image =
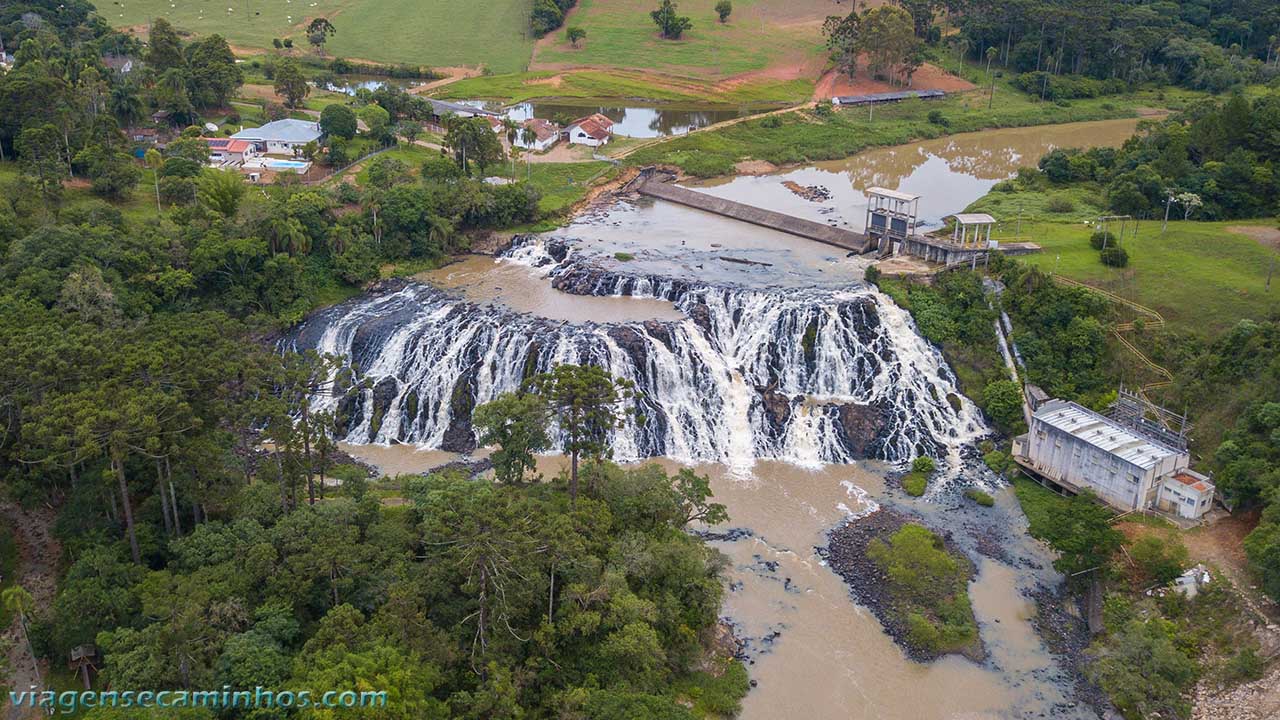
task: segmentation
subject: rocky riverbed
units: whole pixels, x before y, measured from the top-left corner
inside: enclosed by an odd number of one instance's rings
[[[970,462],[959,474],[967,478],[925,498],[908,497],[893,481],[894,473],[887,474],[887,495],[879,499],[881,508],[865,517],[848,520],[830,529],[826,546],[817,549],[849,589],[852,599],[878,617],[886,632],[911,660],[927,663],[938,661],[937,655],[910,645],[904,625],[894,617],[882,570],[866,556],[865,548],[874,538],[886,539],[908,521],[920,524],[940,535],[949,551],[964,555],[978,571],[969,587],[979,626],[980,653],[964,653],[972,660],[1005,674],[1015,687],[1034,688],[1034,695],[1048,705],[1048,717],[1098,718],[1112,711],[1104,692],[1086,679],[1083,672],[1090,635],[1074,597],[1064,591],[1063,578],[1052,568],[1050,551],[1026,534],[1025,521],[1010,488],[980,482],[998,498],[995,507],[984,508],[963,496],[963,486],[986,472]],[[1012,583],[1014,596],[994,595],[984,590],[997,575]],[[1015,632],[1009,623],[1021,620],[1022,628]]]
[[[879,619],[885,630],[913,661],[929,663],[944,654],[918,644],[912,641],[904,615],[895,608],[897,602],[891,592],[891,581],[887,572],[868,555],[868,549],[873,541],[889,542],[890,537],[908,523],[916,522],[915,518],[893,509],[882,509],[865,518],[842,524],[830,533],[828,546],[820,550],[831,568],[844,579],[858,603],[870,610]],[[968,565],[968,576],[971,581],[974,575],[973,565],[957,550],[949,532],[939,532],[929,528],[941,538],[946,551]],[[960,648],[959,653],[977,662],[983,662],[987,656],[980,640]]]

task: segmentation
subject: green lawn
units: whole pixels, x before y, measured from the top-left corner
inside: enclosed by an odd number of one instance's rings
[[[631,71],[613,70],[582,70],[560,73],[549,71],[495,75],[470,78],[446,85],[436,93],[436,97],[460,99],[489,98],[517,102],[537,98],[577,98],[589,100],[599,100],[625,98],[664,102],[689,102],[735,104],[771,104],[800,102],[810,97],[814,84],[808,80],[794,80],[786,81],[763,79],[730,87],[720,86],[710,80],[659,76]]]
[[[679,0],[678,13],[690,17],[693,27],[678,40],[661,39],[649,13],[659,4],[654,0],[581,0],[565,25],[582,27],[588,34],[576,49],[567,42],[564,29],[538,47],[535,59],[539,67],[547,63],[579,65],[628,67],[721,77],[762,69],[778,62],[814,57],[822,52],[820,22],[825,15],[840,12],[830,1],[798,0],[736,0],[728,23],[720,23],[713,8],[718,0]]]
[[[1023,257],[1026,261],[1078,281],[1101,287],[1160,311],[1172,330],[1191,332],[1205,338],[1213,338],[1243,318],[1261,319],[1280,310],[1280,277],[1268,293],[1265,286],[1269,267],[1275,261],[1280,264],[1278,254],[1251,237],[1226,231],[1226,227],[1255,224],[1259,221],[1212,222],[1170,221],[1168,231],[1161,236],[1159,219],[1141,222],[1136,238],[1122,241],[1130,259],[1128,267],[1119,269],[1103,266],[1088,240],[1093,229],[1082,224],[1047,222],[1024,222],[1022,235],[1044,247],[1041,253]],[[1274,227],[1274,221],[1260,223]]]
[[[243,0],[218,5],[196,0],[131,0],[109,3],[98,0],[99,10],[116,27],[144,26],[154,17],[165,17],[179,29],[198,34],[219,33],[241,48],[271,48],[273,38],[292,37],[296,48],[309,53],[304,27],[311,18],[321,15],[330,18],[338,31],[325,46],[329,54],[372,61],[442,66],[483,64],[499,73],[526,69],[534,46],[528,30],[532,0],[493,0],[479,5],[462,0],[324,0],[288,2],[281,0]]]
[[[543,194],[538,207],[541,212],[548,215],[557,214],[582,199],[595,180],[611,175],[616,171],[613,166],[603,162],[582,162],[580,163],[530,163],[524,167],[517,163],[515,177],[528,179]]]

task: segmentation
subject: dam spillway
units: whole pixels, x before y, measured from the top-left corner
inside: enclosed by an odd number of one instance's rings
[[[650,171],[641,175],[634,188],[639,194],[671,202],[820,242],[860,254],[874,250],[875,246],[871,239],[865,234],[813,221],[688,189],[659,179]]]

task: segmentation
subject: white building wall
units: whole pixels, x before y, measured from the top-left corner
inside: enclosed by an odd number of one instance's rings
[[[1067,432],[1051,426],[1033,418],[1033,425],[1028,434],[1028,455],[1035,469],[1051,479],[1077,487],[1091,489],[1113,506],[1127,510],[1148,506],[1156,500],[1157,478],[1164,473],[1159,470],[1164,463],[1159,463],[1148,470],[1132,464]]]
[[[577,144],[586,145],[592,147],[598,147],[607,143],[607,140],[597,140],[575,126],[570,129],[569,138],[570,144]]]

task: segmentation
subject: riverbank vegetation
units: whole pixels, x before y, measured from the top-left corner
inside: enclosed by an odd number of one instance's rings
[[[995,326],[1002,310],[1010,316],[1014,330],[1011,336],[1025,364],[1025,380],[1042,387],[1054,397],[1067,397],[1095,407],[1106,406],[1115,380],[1107,370],[1108,351],[1105,325],[1112,311],[1107,304],[1084,289],[1059,286],[1040,270],[1002,256],[993,256],[984,272],[1002,284],[998,295],[985,288],[981,272],[961,269],[938,275],[931,284],[914,280],[879,277],[878,287],[911,313],[921,334],[941,347],[966,396],[978,403],[1001,430],[1011,434],[1024,427],[1020,389],[1012,382],[996,341]]]
[[[907,524],[890,536],[887,542],[877,539],[872,541],[867,549],[868,556],[887,575],[889,592],[895,600],[893,610],[906,624],[910,643],[927,651],[938,654],[965,649],[977,640],[977,626],[966,590],[974,569],[962,555],[948,551],[940,537],[921,525]]]
[[[1059,552],[1055,568],[1072,575],[1071,584],[1081,588],[1092,582],[1106,581],[1109,590],[1102,608],[1103,633],[1089,646],[1086,674],[1103,689],[1126,718],[1188,717],[1191,707],[1190,691],[1202,679],[1215,686],[1228,686],[1262,677],[1258,643],[1253,633],[1251,613],[1225,575],[1213,570],[1210,582],[1192,598],[1165,586],[1186,567],[1188,554],[1175,528],[1130,521],[1115,525],[1112,511],[1086,497],[1064,498],[1026,478],[1014,478],[1014,490],[1029,521],[1029,531]]]
[[[832,531],[826,554],[832,566],[849,584],[856,598],[879,617],[891,636],[916,660],[931,660],[950,653],[958,653],[979,661],[984,656],[967,590],[975,571],[972,564],[964,554],[950,547],[944,539],[928,528],[890,510],[882,509],[870,517],[843,525]]]
[[[806,110],[775,114],[689,135],[641,148],[627,157],[628,164],[673,164],[691,175],[712,176],[733,173],[735,163],[749,159],[764,160],[777,165],[843,158],[871,147],[900,144],[955,133],[995,128],[1132,117],[1142,108],[1158,102],[1153,93],[1140,93],[1121,99],[1081,101],[1065,107],[1049,103],[1040,103],[1014,90],[992,108],[972,94],[953,95],[939,100],[911,99],[874,108]]]
[[[236,173],[211,169],[198,127],[179,132],[136,164],[120,126],[159,108],[177,112],[217,105],[219,98],[202,99],[209,67],[193,61],[203,50],[223,59],[216,38],[188,43],[160,26],[148,51],[161,74],[138,68],[126,79],[100,65],[104,49],[131,43],[89,15],[63,26],[27,23],[14,68],[0,76],[0,350],[10,361],[0,371],[0,476],[7,499],[57,509],[52,528],[15,527],[29,540],[51,531],[45,566],[23,568],[45,597],[32,616],[32,645],[47,667],[63,668],[74,646],[97,646],[96,688],[330,687],[386,690],[389,705],[372,712],[384,718],[552,716],[685,718],[734,711],[746,687],[745,673],[717,629],[724,560],[685,529],[689,522],[720,519],[704,476],[610,466],[593,417],[575,449],[584,459],[582,492],[569,477],[534,483],[500,483],[447,473],[394,480],[395,493],[369,487],[366,471],[336,449],[335,427],[367,383],[339,358],[277,346],[277,333],[318,306],[352,296],[390,265],[439,263],[493,229],[531,223],[564,206],[604,164],[572,164],[552,170],[520,168],[526,182],[491,184],[476,175],[517,172],[491,144],[493,131],[451,125],[447,151],[398,145],[327,183],[305,183],[292,176],[252,187]],[[383,143],[408,116],[402,97],[386,93],[357,102],[368,130],[335,129],[334,138]],[[554,411],[567,390],[551,381],[540,389]],[[15,579],[7,542],[0,545],[5,582]],[[228,72],[218,92],[234,93],[239,79]],[[335,410],[321,409],[317,396],[338,400]],[[73,684],[59,671],[55,687]]]

